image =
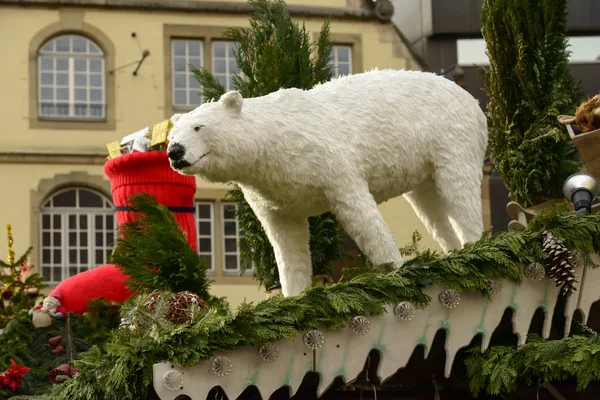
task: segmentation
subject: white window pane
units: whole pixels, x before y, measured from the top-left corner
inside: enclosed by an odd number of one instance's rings
[[[44,85],[52,85],[54,82],[54,77],[52,73],[41,73],[41,84]]]
[[[174,69],[175,71],[184,72],[187,70],[185,58],[181,58],[178,57],[174,58]]]
[[[63,52],[69,52],[70,50],[70,41],[68,36],[64,36],[56,39],[56,51]]]
[[[62,89],[56,89],[56,99],[59,100],[68,100],[69,98],[68,93],[68,89],[64,89],[60,88]]]
[[[73,37],[73,43],[72,41],[73,47],[73,52],[81,52],[85,53],[87,50],[86,46],[87,42],[84,38],[80,37]]]
[[[235,58],[235,53],[237,49],[237,45],[233,43],[232,43],[228,45],[229,52],[228,50],[229,57],[234,58]]]
[[[347,47],[339,47],[337,48],[338,54],[338,61],[341,62],[348,62],[349,60],[349,48]]]
[[[174,84],[176,88],[186,88],[187,75],[186,74],[178,73],[179,74],[175,74]]]
[[[53,58],[47,57],[43,57],[40,61],[41,69],[47,71],[51,71],[54,69],[53,62]]]
[[[226,56],[226,43],[220,42],[216,42],[214,43],[213,44],[213,56],[222,58]]]
[[[53,88],[41,88],[41,99],[46,100],[52,100],[54,95],[53,92]]]
[[[237,255],[226,255],[225,258],[225,269],[228,270],[237,270],[238,266],[237,265],[237,259],[238,259]]]
[[[102,72],[102,64],[100,60],[89,60],[89,70],[93,72]]]
[[[200,68],[202,65],[200,58],[192,57],[190,57],[187,63],[191,65],[197,69],[201,69]],[[186,66],[186,70],[188,70],[189,72],[189,67]]]
[[[66,73],[57,73],[56,76],[56,83],[57,85],[66,86],[68,85],[68,74]]]
[[[96,54],[98,53],[102,53],[102,52],[98,46],[92,42],[90,41],[88,41],[89,48],[89,52],[92,53]]]
[[[58,115],[62,115],[65,116],[69,115],[69,105],[67,104],[56,104],[56,112]]]
[[[78,116],[87,116],[88,114],[88,107],[87,105],[77,104],[75,106],[75,114]]]
[[[64,58],[57,58],[56,61],[56,70],[61,71],[68,71],[68,60]]]
[[[91,89],[90,92],[90,100],[93,101],[102,101],[102,90],[96,89]]]
[[[90,78],[90,86],[95,87],[102,87],[103,83],[102,75],[96,74],[91,74],[89,80]]]
[[[102,117],[103,115],[103,113],[104,107],[100,105],[90,105],[90,115],[96,117]]]
[[[216,75],[215,73],[215,76],[220,83],[221,85],[226,86],[227,78],[227,76],[223,74]]]
[[[194,42],[190,41],[189,43],[188,41],[188,55],[193,57],[194,56],[199,57],[200,55],[200,42]]]
[[[229,73],[237,73],[238,71],[238,67],[235,59],[230,59],[228,64],[229,69]]]
[[[226,69],[227,62],[225,60],[215,59],[213,65],[214,63],[214,69],[213,73],[217,73],[215,74],[221,73],[225,73],[227,72]]]
[[[56,113],[55,108],[56,107],[52,104],[45,103],[41,103],[40,108],[40,115],[44,116],[47,115],[53,115]]]
[[[41,51],[43,52],[47,52],[54,51],[54,41],[51,41],[44,45]]]
[[[173,48],[174,55],[179,56],[185,56],[186,52],[185,40],[173,40],[172,44]]]
[[[190,92],[189,98],[190,96],[189,104],[195,106],[197,106],[201,104],[202,102],[201,94],[199,92],[191,91]]]
[[[198,81],[190,74],[189,76],[188,74],[188,85],[190,89],[200,89],[200,85]]]
[[[87,75],[85,74],[75,74],[74,77],[74,82],[76,86],[86,86],[87,84]]]
[[[74,70],[80,72],[86,72],[87,70],[87,60],[83,59],[75,59],[74,62]]]
[[[349,73],[349,64],[339,64],[338,67],[338,74],[341,75],[348,75]]]
[[[175,93],[175,103],[178,104],[183,105],[187,104],[187,94],[186,90],[176,90]]]
[[[473,64],[478,65],[489,65],[489,59],[486,53],[486,42],[482,39],[459,39],[457,42],[457,61],[459,65],[473,66]]]
[[[87,89],[75,89],[75,101],[86,101],[87,99]]]
[[[585,37],[570,37],[568,41],[569,46],[568,50],[572,53],[569,58],[569,62],[593,62],[600,61],[600,36],[587,36]]]

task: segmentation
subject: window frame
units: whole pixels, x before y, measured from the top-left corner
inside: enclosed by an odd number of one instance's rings
[[[170,58],[171,68],[171,75],[173,78],[171,81],[171,105],[174,110],[183,111],[190,111],[202,104],[202,97],[201,92],[199,95],[200,99],[200,103],[197,105],[190,102],[191,97],[193,90],[189,84],[189,80],[194,74],[186,67],[189,62],[190,56],[188,53],[188,42],[200,42],[199,50],[200,49],[198,58],[200,59],[200,69],[204,66],[204,39],[186,38],[173,38],[170,40],[171,52]],[[185,44],[186,53],[185,55],[186,71],[182,73],[175,70],[175,65],[176,57],[181,57],[175,54],[175,41],[183,41]],[[178,103],[176,101],[176,94],[177,90],[182,90],[182,88],[176,88],[176,75],[185,75],[186,79],[186,85],[185,89],[186,95],[186,104]],[[201,91],[200,85],[196,90]]]
[[[40,274],[44,277],[44,267],[50,268],[51,280],[45,280],[49,284],[57,284],[70,277],[70,260],[69,251],[75,249],[78,260],[80,256],[80,250],[87,247],[87,267],[78,262],[76,267],[81,273],[81,267],[85,267],[87,271],[105,263],[106,259],[98,263],[96,259],[96,250],[101,250],[105,253],[112,247],[108,245],[107,236],[109,229],[105,225],[106,217],[113,216],[113,243],[117,235],[117,221],[112,200],[101,191],[88,187],[75,185],[64,187],[54,191],[46,197],[40,206],[39,219],[39,245],[38,253]],[[67,207],[57,207],[52,204],[48,209],[46,204],[57,196],[68,191],[76,191],[76,205]],[[100,197],[103,203],[103,207],[83,207],[79,205],[79,194],[81,190],[90,192]],[[103,245],[96,246],[96,234],[100,231],[96,230],[96,216],[104,216],[102,229],[103,239]],[[86,216],[86,222],[87,228],[80,228],[80,222],[76,226],[74,232],[69,226],[69,219],[71,215],[76,215],[78,220],[81,221],[81,216]],[[61,258],[60,266],[61,280],[54,279],[54,271],[57,267],[54,262],[54,254],[55,250],[60,250]],[[80,247],[80,235],[83,231],[87,233],[87,246]],[[57,231],[61,233],[61,240],[60,247],[54,246],[54,235]],[[76,232],[77,242],[74,248],[69,242],[69,234]],[[50,250],[50,266],[44,263],[44,250]],[[44,229],[44,216],[48,216],[51,220],[50,229]],[[44,233],[49,233],[51,238],[49,246],[44,246]],[[60,229],[55,229],[53,219],[59,215]]]
[[[351,48],[350,61],[352,74],[355,74],[364,72],[363,65],[363,57],[362,34],[357,34],[330,33],[330,37],[334,46],[348,46]],[[317,43],[319,36],[319,32],[313,32],[313,40]],[[315,51],[315,57],[316,55],[316,49]]]
[[[210,205],[210,216],[209,221],[211,224],[211,232],[210,236],[211,242],[211,250],[210,254],[211,258],[211,264],[207,269],[207,275],[215,275],[217,270],[216,265],[217,254],[216,247],[216,234],[215,201],[199,200],[195,200],[195,210],[194,217],[196,226],[197,234],[197,251],[200,256],[207,254],[201,254],[200,247],[200,239],[204,238],[206,237],[201,237],[199,227],[199,222],[207,222],[205,218],[200,218],[198,210],[198,205]]]
[[[334,72],[334,77],[341,77],[346,75],[341,75],[338,70],[340,64],[347,64],[348,66],[349,73],[348,75],[352,75],[354,73],[353,68],[353,46],[346,44],[334,44],[332,48],[332,61],[329,62],[333,66]],[[348,48],[348,61],[338,61],[339,56],[338,51],[341,48]]]
[[[98,130],[111,131],[116,129],[115,76],[111,72],[115,67],[115,49],[111,40],[103,31],[84,21],[84,14],[59,13],[60,20],[43,28],[35,34],[29,43],[29,60],[28,64],[29,72],[29,129],[72,130],[94,131]],[[38,73],[38,54],[43,45],[56,36],[65,34],[76,34],[87,38],[94,42],[104,53],[105,65],[105,72],[104,76],[105,84],[105,120],[48,120],[39,118],[38,85],[39,80]]]
[[[172,56],[171,43],[173,39],[194,40],[200,40],[203,42],[202,55],[202,66],[209,66],[211,71],[213,66],[212,57],[212,43],[215,41],[229,41],[224,36],[224,32],[231,27],[211,26],[183,25],[163,24],[163,40],[164,46],[163,50],[164,58],[165,78],[164,82],[165,86],[165,97],[164,101],[165,107],[165,118],[171,118],[175,113],[188,112],[192,110],[188,108],[175,107],[173,103],[173,82],[174,78],[172,68]]]
[[[37,54],[38,82],[38,116],[38,120],[64,122],[62,121],[99,122],[106,122],[106,66],[105,55],[98,43],[88,37],[78,34],[71,33],[54,36],[43,44]],[[51,88],[54,93],[53,106],[57,106],[62,100],[57,99],[56,92],[59,88],[55,79],[61,70],[55,69],[58,59],[67,59],[67,87],[68,99],[62,102],[69,105],[69,115],[61,115],[56,113],[52,115],[42,115],[42,105],[46,102],[42,97],[43,88]],[[62,52],[56,50],[49,52],[43,48],[61,38],[68,38],[71,45],[73,37],[84,39],[98,48],[99,53],[93,53],[88,50],[84,53]],[[85,116],[76,115],[75,108],[77,104],[75,89],[85,89],[87,100],[83,104],[90,108],[94,105],[100,105],[102,112],[100,116],[85,115]],[[76,87],[75,76],[79,72],[75,70],[75,60],[85,60],[87,65],[91,60],[100,61],[100,71],[96,72],[87,67],[85,72],[86,80],[86,87]],[[102,77],[101,87],[90,86],[89,77],[97,75]],[[42,74],[52,73],[54,82],[50,85],[45,85],[42,81]],[[53,67],[50,71],[42,69],[43,59],[52,60]],[[100,101],[90,99],[92,90],[101,90],[101,97]]]

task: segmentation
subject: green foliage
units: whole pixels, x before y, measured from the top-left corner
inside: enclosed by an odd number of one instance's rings
[[[131,277],[126,283],[132,290],[149,291],[156,290],[176,292],[189,291],[196,294],[205,299],[209,299],[208,290],[209,282],[206,276],[206,267],[198,254],[189,245],[185,234],[172,213],[152,196],[148,194],[143,193],[131,196],[129,203],[136,211],[135,220],[119,225],[119,237],[116,241],[116,246],[112,254],[109,258],[108,263],[115,264]]]
[[[40,274],[30,274],[31,266],[26,262],[32,250],[31,246],[19,259],[15,259],[15,255],[12,247],[13,241],[11,226],[7,224],[8,240],[8,262],[0,261],[0,295],[3,295],[0,299],[0,329],[6,326],[13,316],[23,310],[29,310],[35,305],[36,299],[41,296],[40,290],[48,286],[43,283],[44,279]],[[31,294],[28,289],[37,290],[37,294]]]
[[[548,199],[561,197],[561,185],[569,174],[579,171],[580,165],[577,154],[563,127],[556,121],[559,114],[571,114],[582,97],[583,93],[568,71],[568,59],[566,27],[566,0],[485,0],[482,11],[482,34],[486,42],[490,64],[489,68],[480,68],[490,100],[487,109],[491,156],[509,191],[512,199],[526,206],[542,203]]]
[[[10,363],[10,359],[14,359],[17,363],[32,368],[23,378],[22,393],[37,394],[47,392],[51,384],[48,378],[48,374],[53,368],[65,363],[69,364],[83,352],[89,350],[92,345],[104,348],[105,343],[112,335],[112,331],[119,326],[120,320],[118,311],[119,307],[113,303],[108,303],[102,298],[89,303],[87,313],[81,316],[71,314],[63,320],[54,320],[51,326],[47,328],[34,328],[27,310],[20,310],[7,325],[0,337],[0,371],[4,370]],[[62,339],[59,344],[65,348],[65,352],[58,354],[52,354],[53,347],[49,348],[45,346],[50,338],[61,335]],[[10,397],[13,393],[4,393],[0,392],[0,400]]]
[[[317,42],[313,43],[305,26],[301,27],[293,21],[283,0],[249,0],[253,10],[250,19],[250,28],[232,28],[225,31],[224,37],[238,44],[235,58],[241,74],[233,76],[234,85],[244,98],[263,96],[283,88],[293,88],[310,89],[315,85],[332,79],[333,73],[329,63],[332,46],[329,20],[323,24]],[[279,283],[278,271],[272,247],[259,221],[245,200],[242,192],[236,188],[229,193],[229,198],[239,204],[237,215],[240,225],[241,237],[239,243],[243,265],[252,265],[255,278],[266,288]],[[331,271],[332,263],[341,259],[343,255],[342,247],[344,240],[344,235],[333,214],[328,213],[309,219],[311,256],[314,275],[328,275]],[[198,70],[190,66],[195,77],[202,86],[204,100],[208,101],[217,100],[225,91],[223,85],[206,69]],[[316,49],[316,58],[311,56]]]
[[[131,399],[145,398],[152,379],[152,364],[168,360],[178,365],[193,365],[212,356],[217,352],[231,350],[246,345],[258,345],[277,340],[295,338],[304,330],[321,326],[331,329],[342,327],[355,315],[382,315],[386,305],[405,300],[413,302],[420,307],[425,307],[431,299],[421,291],[426,285],[445,284],[460,291],[467,290],[486,294],[488,279],[507,277],[518,281],[522,278],[521,263],[543,259],[541,248],[542,231],[546,229],[562,232],[561,237],[572,251],[584,249],[600,250],[600,214],[575,216],[569,213],[566,207],[559,207],[536,216],[527,230],[493,235],[488,233],[479,241],[446,256],[428,251],[419,252],[412,247],[416,255],[406,263],[406,268],[389,270],[385,272],[371,270],[343,281],[322,287],[312,287],[296,297],[276,296],[256,304],[244,304],[234,313],[223,305],[197,311],[192,322],[177,325],[164,320],[165,309],[159,305],[152,311],[144,306],[143,295],[132,298],[123,306],[123,316],[134,323],[135,329],[117,329],[105,350],[94,348],[83,355],[75,365],[82,370],[81,375],[62,385],[56,387],[48,394],[47,399],[66,398],[74,400],[106,398]],[[497,370],[492,361],[484,368],[478,358],[470,361],[470,371],[481,370],[481,376],[473,376],[473,390],[486,384],[487,376]],[[492,378],[507,381],[501,385],[509,385],[513,375],[510,368],[518,366],[518,358],[511,363],[497,363],[499,368]],[[581,352],[581,348],[571,347],[573,369],[578,356],[589,368],[597,362]],[[595,379],[597,372],[572,369],[573,373],[584,374],[579,379]],[[501,359],[503,349],[494,350]],[[580,234],[580,230],[588,232],[587,238]],[[515,372],[519,378],[523,375],[520,370]],[[547,361],[553,357],[548,352]]]
[[[466,359],[467,372],[469,377],[471,390],[476,395],[484,390],[491,394],[507,394],[515,391],[519,385],[532,385],[534,379],[541,378],[547,381],[562,381],[576,376],[578,390],[584,390],[589,383],[600,380],[600,337],[596,335],[587,336],[581,335],[576,335],[559,340],[546,341],[539,337],[532,335],[528,343],[520,347],[504,346],[494,346],[482,354],[479,348],[469,350],[470,356]]]

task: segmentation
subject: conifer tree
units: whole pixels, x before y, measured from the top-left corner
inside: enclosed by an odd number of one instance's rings
[[[226,30],[224,37],[237,43],[235,56],[240,73],[233,76],[234,85],[244,98],[263,96],[283,88],[293,88],[310,89],[315,85],[332,79],[333,73],[329,63],[332,46],[329,21],[323,23],[317,43],[313,42],[306,28],[293,21],[283,0],[249,0],[253,10],[250,19],[250,28],[234,28]],[[255,276],[263,286],[268,287],[279,283],[277,267],[272,247],[260,223],[243,196],[242,192],[237,188],[229,192],[229,198],[239,204],[237,212],[241,230],[240,251],[243,264],[253,266]],[[333,214],[327,213],[320,216],[309,218],[310,234],[310,245],[314,275],[330,273],[332,262],[342,259],[344,235]],[[206,69],[198,70],[190,66],[202,88],[203,98],[208,101],[217,99],[226,92],[224,86]],[[316,49],[316,56],[311,55]]]
[[[535,205],[552,198],[561,197],[561,187],[564,180],[572,173],[579,171],[580,166],[577,154],[564,129],[556,120],[559,114],[571,114],[582,97],[582,91],[568,71],[568,59],[566,27],[566,0],[485,0],[482,11],[482,35],[486,42],[490,66],[481,70],[490,99],[487,110],[492,159],[510,192],[511,198],[525,206]]]

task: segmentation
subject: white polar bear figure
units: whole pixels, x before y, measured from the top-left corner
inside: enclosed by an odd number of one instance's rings
[[[486,118],[475,98],[453,82],[430,72],[378,70],[332,80],[308,90],[283,89],[263,97],[243,99],[238,92],[225,93],[218,102],[205,103],[189,113],[174,115],[167,152],[173,168],[183,174],[199,176],[209,182],[236,182],[265,230],[274,250],[284,296],[297,295],[311,285],[311,265],[308,218],[329,211],[334,213],[345,230],[374,265],[392,264],[399,267],[404,263],[394,237],[378,208],[378,204],[403,194],[444,251],[459,248],[466,243],[479,239],[483,232],[481,194],[482,169],[487,140]]]

